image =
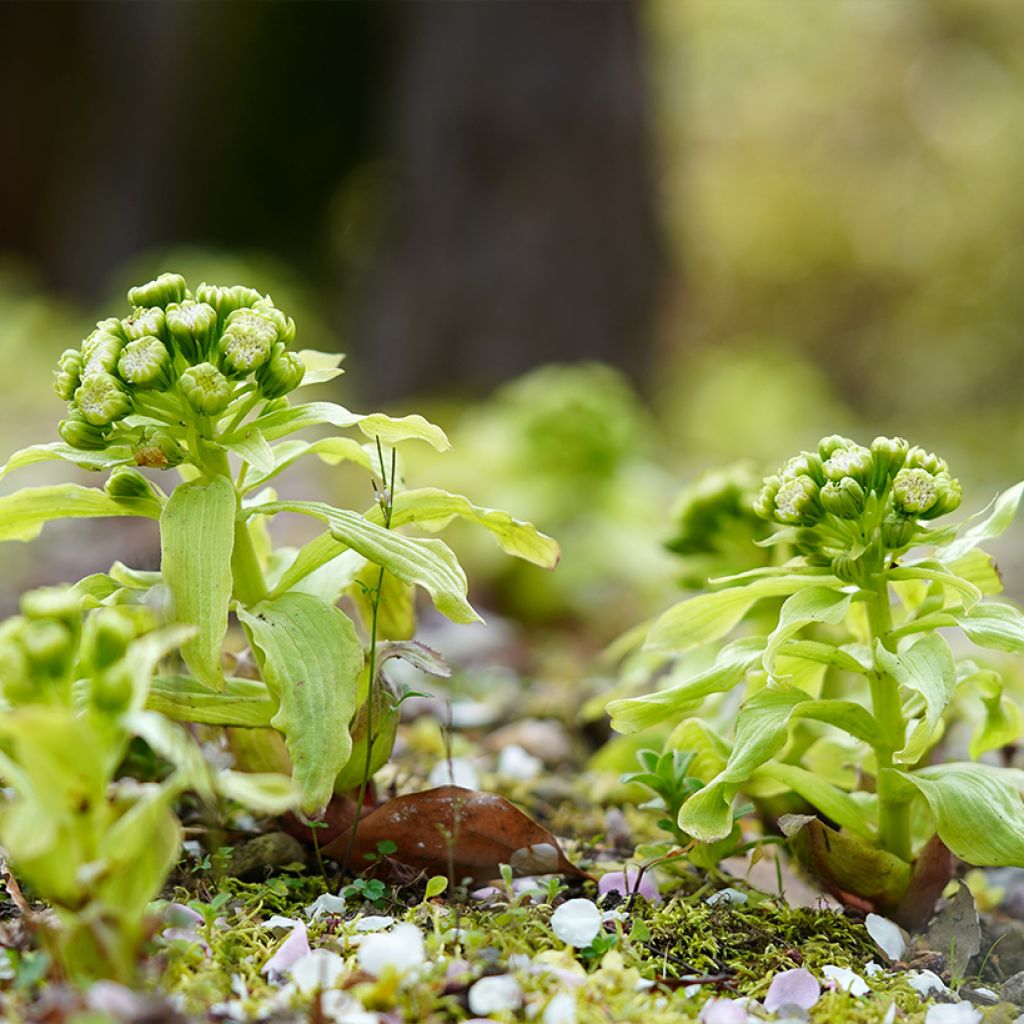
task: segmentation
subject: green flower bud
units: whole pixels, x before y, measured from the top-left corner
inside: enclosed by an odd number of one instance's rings
[[[132,405],[130,397],[119,380],[109,373],[98,373],[85,378],[74,394],[74,401],[86,421],[95,426],[105,426],[128,415],[131,411]]]
[[[54,389],[59,398],[65,401],[70,401],[80,382],[83,363],[81,351],[77,349],[67,349],[62,354],[59,360],[57,368],[54,372]]]
[[[886,549],[895,551],[906,547],[910,542],[916,530],[916,524],[914,520],[896,512],[890,512],[885,515],[881,527],[881,542]]]
[[[80,375],[83,379],[89,376],[102,373],[111,373],[115,371],[120,354],[125,342],[118,336],[108,332],[95,331],[83,342],[82,349],[83,366]]]
[[[180,465],[185,460],[186,452],[174,437],[166,429],[150,427],[145,429],[139,442],[132,450],[136,465],[148,468],[165,469]]]
[[[960,505],[962,498],[962,490],[959,481],[952,478],[947,472],[941,471],[934,476],[933,481],[937,496],[937,500],[926,513],[922,514],[921,518],[932,519],[948,513],[954,510]]]
[[[825,481],[822,459],[817,454],[808,452],[801,452],[800,454],[789,459],[783,466],[781,470],[781,477],[784,481],[800,476],[808,476],[821,486]]]
[[[81,600],[69,586],[53,586],[34,589],[22,595],[20,606],[22,614],[29,619],[58,619],[71,627],[78,623],[81,612]]]
[[[97,322],[94,334],[107,334],[112,335],[121,340],[122,344],[127,342],[129,339],[125,333],[122,321],[114,316]]]
[[[831,435],[823,438],[819,442],[819,455],[823,461],[828,459],[838,450],[853,447],[857,447],[856,443],[850,439],[839,435]]]
[[[108,495],[115,498],[152,498],[155,493],[149,481],[135,468],[126,466],[121,466],[114,469],[105,486],[105,490]]]
[[[89,694],[92,705],[99,711],[109,714],[117,714],[128,709],[133,695],[133,676],[130,666],[123,660],[103,670],[95,671],[90,678]]]
[[[280,398],[299,386],[305,374],[305,366],[297,354],[286,350],[283,343],[279,342],[275,346],[270,359],[257,370],[256,377],[264,398],[273,399]]]
[[[129,342],[122,351],[117,364],[118,372],[125,382],[141,389],[154,389],[165,390],[172,382],[173,373],[170,353],[162,341],[151,335]]]
[[[87,422],[79,409],[72,407],[68,417],[60,422],[58,426],[58,431],[61,437],[68,445],[81,450],[89,450],[96,451],[104,449],[107,445],[107,431],[93,425]]]
[[[175,347],[191,362],[203,360],[207,357],[217,324],[217,314],[215,309],[206,303],[185,300],[179,303],[168,306],[166,313],[166,325],[168,333]]]
[[[249,309],[243,309],[230,313],[225,330],[220,339],[220,351],[225,372],[232,376],[242,377],[264,365],[270,357],[272,348],[278,337],[277,327],[270,319]]]
[[[874,464],[874,474],[871,482],[872,488],[879,493],[883,492],[895,475],[904,465],[909,449],[909,444],[905,439],[898,437],[891,437],[878,436],[871,443],[871,451]]]
[[[135,628],[130,618],[117,608],[103,608],[92,613],[86,618],[82,635],[81,654],[83,667],[90,672],[98,672],[108,668],[122,659],[135,635]]]
[[[775,499],[781,485],[780,476],[774,475],[765,478],[760,492],[754,502],[753,507],[755,514],[764,520],[775,521]]]
[[[908,451],[905,462],[906,469],[921,469],[932,475],[940,473],[948,473],[948,466],[946,461],[918,446],[915,446]]]
[[[842,519],[850,520],[857,519],[863,511],[866,496],[863,487],[852,477],[847,476],[838,481],[830,481],[820,490],[819,499],[824,510]]]
[[[836,448],[824,464],[824,473],[828,480],[837,482],[846,477],[850,477],[862,484],[869,485],[874,473],[874,464],[870,450],[860,445],[853,445],[845,448]]]
[[[20,623],[10,620],[15,629],[8,629],[0,639],[0,688],[8,703],[15,706],[36,702],[43,696],[38,680],[34,677],[28,657],[19,641]]]
[[[163,309],[155,306],[150,308],[139,307],[133,310],[130,316],[121,321],[126,338],[131,341],[150,336],[156,337],[162,340],[167,340],[166,317]]]
[[[228,379],[211,363],[205,362],[187,369],[182,375],[179,382],[182,392],[194,410],[202,414],[214,416],[221,414],[230,402],[232,387]]]
[[[31,664],[34,673],[52,679],[60,679],[66,676],[70,671],[75,653],[74,639],[71,630],[64,624],[54,620],[45,619],[26,622],[20,633],[21,643]]]
[[[895,478],[893,488],[893,504],[896,511],[912,518],[920,518],[936,505],[939,499],[935,477],[925,469],[919,468],[901,469]]]
[[[240,285],[230,286],[221,286],[209,285],[203,282],[196,289],[196,300],[208,304],[215,309],[221,320],[225,320],[231,312],[246,307],[251,307],[264,298],[257,290]]]
[[[775,518],[786,524],[810,524],[820,518],[821,508],[818,502],[819,487],[809,476],[799,476],[789,480],[783,481],[774,500]]]
[[[128,292],[128,300],[133,306],[152,307],[165,307],[170,303],[180,302],[186,296],[186,281],[181,275],[172,273],[162,273],[154,280],[142,285],[131,288]]]
[[[252,309],[271,320],[277,328],[278,339],[288,346],[294,341],[296,330],[295,324],[292,318],[288,317],[279,309],[273,303],[269,296],[252,304]]]

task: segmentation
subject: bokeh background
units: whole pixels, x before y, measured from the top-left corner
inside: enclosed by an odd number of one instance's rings
[[[413,481],[448,486],[532,520],[562,541],[566,556],[556,575],[506,569],[469,539],[461,550],[480,586],[519,615],[592,622],[607,637],[664,603],[678,582],[678,564],[666,551],[677,493],[702,471],[746,457],[756,474],[826,433],[898,433],[944,454],[964,483],[969,511],[1024,474],[1024,6],[1000,0],[647,0],[640,2],[157,3],[0,4],[0,88],[0,453],[53,437],[62,409],[48,385],[53,361],[100,317],[123,312],[125,288],[162,270],[266,290],[298,321],[303,346],[345,351],[347,371],[328,396],[358,410],[425,411],[450,431],[456,452],[409,465]],[[113,557],[153,560],[154,538],[143,524],[50,526],[38,542],[0,548],[0,610],[9,611],[20,588],[105,567]],[[1019,529],[997,547],[1013,593],[1024,593]],[[362,506],[366,484],[324,474],[327,499]],[[0,494],[63,471],[36,467],[0,482]]]

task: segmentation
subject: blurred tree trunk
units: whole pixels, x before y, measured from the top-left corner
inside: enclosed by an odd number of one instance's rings
[[[407,8],[406,45],[395,90],[394,141],[385,147],[397,157],[397,191],[356,333],[359,362],[373,375],[362,388],[378,398],[454,387],[486,387],[548,360],[603,359],[619,365],[639,380],[648,368],[661,259],[656,222],[638,3],[420,3]]]

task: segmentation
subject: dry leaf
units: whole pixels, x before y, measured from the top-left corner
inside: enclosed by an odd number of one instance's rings
[[[377,856],[378,843],[391,840],[398,848],[387,860],[430,875],[451,875],[458,881],[468,878],[478,885],[498,877],[500,864],[510,864],[518,874],[556,873],[589,877],[566,859],[554,836],[501,796],[473,791],[456,786],[445,786],[388,800],[361,819],[353,846],[352,867],[366,863],[366,855]],[[345,834],[322,848],[326,855],[343,859],[349,840]]]

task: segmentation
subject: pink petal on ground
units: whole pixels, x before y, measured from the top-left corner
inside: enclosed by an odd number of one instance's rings
[[[806,1010],[814,1006],[820,996],[820,987],[818,982],[810,972],[801,967],[778,973],[773,979],[763,1002],[766,1011],[773,1013],[784,1005],[794,1005]]]
[[[298,921],[293,929],[274,954],[263,967],[261,973],[269,975],[279,975],[287,972],[296,961],[310,953],[306,927],[304,922]]]
[[[640,869],[630,864],[624,871],[612,872],[603,875],[598,882],[598,891],[599,895],[614,891],[625,897],[636,891],[650,903],[656,904],[662,901],[656,881],[650,872],[645,872],[637,889],[637,879]]]
[[[746,1008],[745,1001],[736,1001],[726,998],[720,998],[712,997],[702,1008],[698,1018],[701,1024],[747,1024],[750,1018]]]

